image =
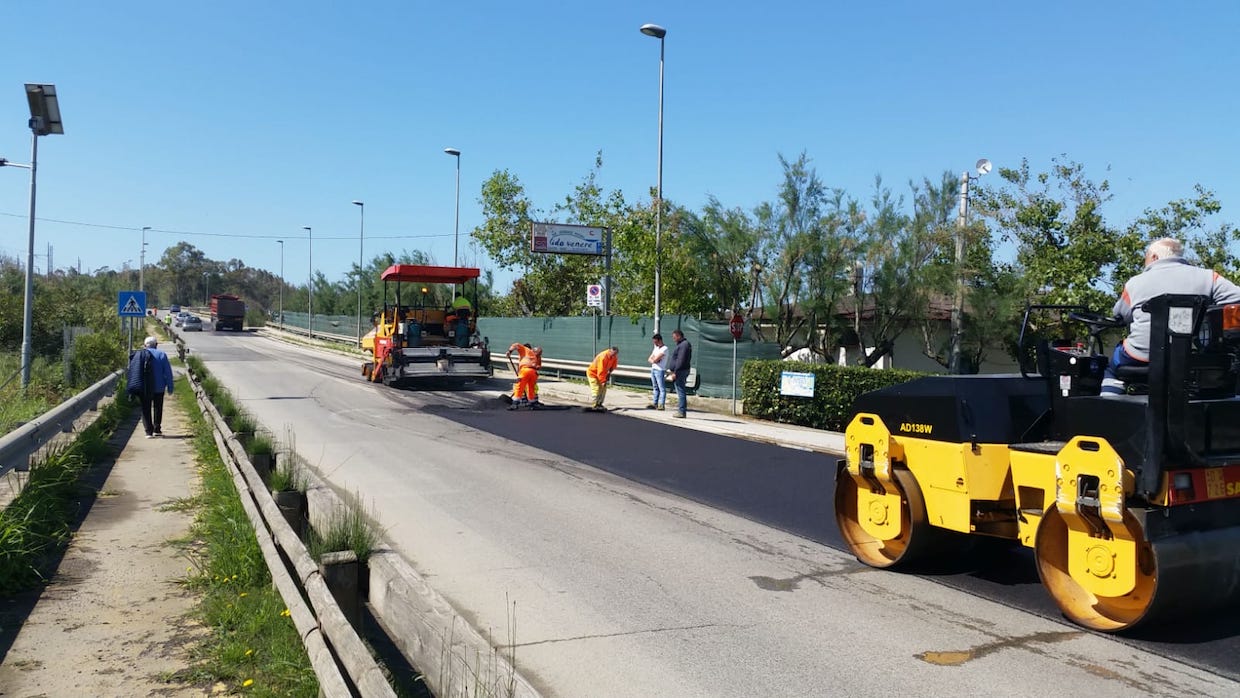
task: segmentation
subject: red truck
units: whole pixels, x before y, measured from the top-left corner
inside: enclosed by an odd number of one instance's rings
[[[235,295],[227,294],[213,294],[210,299],[210,306],[211,320],[214,330],[231,329],[238,332],[242,331],[246,308],[245,303]]]

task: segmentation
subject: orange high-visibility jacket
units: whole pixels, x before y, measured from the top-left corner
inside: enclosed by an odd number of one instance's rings
[[[518,345],[517,350],[520,358],[518,364],[519,368],[532,368],[536,370],[541,368],[541,356],[533,352],[533,350],[522,345]]]
[[[587,375],[595,378],[600,382],[607,382],[611,372],[615,370],[618,364],[618,354],[613,354],[609,349],[603,351],[597,355],[587,369]]]

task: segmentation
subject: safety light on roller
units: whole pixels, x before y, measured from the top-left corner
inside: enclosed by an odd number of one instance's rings
[[[1173,491],[1173,499],[1176,501],[1190,501],[1194,499],[1193,482],[1191,474],[1186,472],[1178,472],[1173,475],[1172,487]]]
[[[1240,304],[1230,304],[1223,307],[1222,312],[1222,327],[1224,332],[1229,333],[1240,333]]]

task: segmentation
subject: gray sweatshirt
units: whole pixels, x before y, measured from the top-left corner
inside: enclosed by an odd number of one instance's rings
[[[1208,296],[1213,304],[1240,303],[1240,288],[1214,271],[1191,265],[1181,257],[1160,259],[1147,266],[1143,272],[1131,278],[1125,285],[1121,296],[1114,306],[1114,315],[1130,324],[1129,335],[1124,341],[1124,349],[1131,357],[1144,361],[1149,361],[1150,339],[1150,315],[1139,308],[1145,302],[1160,295],[1172,293]]]

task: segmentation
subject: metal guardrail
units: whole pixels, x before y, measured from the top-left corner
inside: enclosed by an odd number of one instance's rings
[[[561,378],[564,373],[575,375],[585,376],[590,362],[584,361],[557,359],[544,357],[541,362],[542,366],[540,373],[554,373],[557,378]],[[649,383],[651,376],[651,369],[647,366],[620,365],[612,372],[613,376]],[[696,389],[698,382],[698,374],[696,368],[691,368],[686,384],[689,389]],[[666,383],[671,384],[672,382],[669,378]]]
[[[312,336],[315,338],[320,338],[329,341],[355,345],[357,344],[357,338],[355,334],[346,335],[327,333],[320,331],[315,331]],[[267,323],[266,327],[274,328],[284,332],[306,336],[311,336],[309,330],[303,327],[292,325],[276,323]]]
[[[96,409],[99,400],[113,393],[121,371],[117,370],[55,408],[27,423],[0,439],[0,476],[14,469],[23,470],[29,466],[29,459],[59,434],[73,431],[74,422],[87,411]]]

